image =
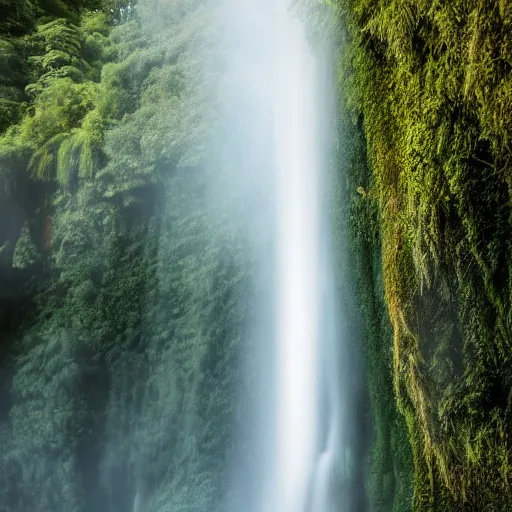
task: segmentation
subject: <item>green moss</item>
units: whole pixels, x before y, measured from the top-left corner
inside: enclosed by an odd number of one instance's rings
[[[512,8],[507,2],[459,1],[413,2],[406,0],[340,0],[331,3],[348,29],[340,70],[340,84],[354,115],[362,115],[372,175],[364,190],[378,208],[378,224],[382,239],[383,278],[387,307],[393,329],[393,376],[397,403],[406,417],[414,455],[415,475],[415,510],[509,510],[512,505],[510,455],[511,446],[509,417],[512,376],[510,361],[511,271],[510,248],[510,145],[512,134],[512,66],[509,43],[512,25]]]

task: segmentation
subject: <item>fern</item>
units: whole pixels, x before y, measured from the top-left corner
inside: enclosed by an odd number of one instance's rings
[[[66,134],[58,134],[50,139],[48,142],[34,152],[29,162],[28,167],[36,179],[45,180],[52,179],[55,167],[55,156],[60,143],[66,138]]]
[[[74,131],[70,134],[61,142],[57,155],[56,180],[63,185],[68,185],[74,173],[78,178],[85,179],[89,179],[93,177],[94,173],[94,154],[97,148],[94,143],[93,136],[85,129],[81,128]]]
[[[73,178],[90,179],[94,176],[95,155],[99,154],[101,145],[103,141],[103,126],[99,114],[95,111],[88,115],[80,128],[73,129],[69,132],[60,133],[54,136],[40,148],[35,151],[29,163],[29,169],[36,179],[49,180],[55,179],[60,184],[65,186],[69,185]]]

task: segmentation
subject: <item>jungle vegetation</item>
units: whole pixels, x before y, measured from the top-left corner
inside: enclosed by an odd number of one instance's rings
[[[208,88],[209,75],[201,72],[212,46],[211,3],[194,1],[175,2],[166,10],[166,3],[138,1],[137,8],[126,2],[24,2],[2,1],[1,49],[0,180],[1,316],[0,511],[124,511],[151,506],[153,510],[216,510],[226,493],[226,463],[236,416],[237,349],[250,313],[251,282],[246,282],[252,263],[240,247],[242,235],[226,216],[225,206],[214,202],[204,184],[223,180],[223,170],[208,158],[207,133],[218,128]]]
[[[212,17],[216,2],[195,0],[125,2],[121,0],[0,0],[0,361],[3,370],[0,376],[0,511],[125,511],[137,504],[156,510],[219,511],[236,417],[237,358],[254,297],[250,278],[254,263],[239,224],[233,220],[236,198],[229,205],[213,201],[205,185],[215,178],[221,187],[227,171],[211,157],[206,141],[220,127],[205,61],[223,65]],[[512,509],[511,429],[512,413],[510,224],[512,99],[512,6],[508,0],[332,0],[306,3],[319,31],[326,11],[337,16],[338,133],[345,146],[334,159],[337,224],[352,233],[348,271],[357,281],[357,303],[363,324],[372,438],[364,464],[369,508],[373,511],[507,511]]]

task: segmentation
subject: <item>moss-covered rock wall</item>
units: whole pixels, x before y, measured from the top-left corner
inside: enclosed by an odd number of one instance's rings
[[[339,79],[340,93],[356,123],[362,124],[371,176],[367,182],[352,182],[352,197],[359,211],[354,220],[356,230],[376,210],[375,228],[381,241],[380,251],[385,300],[393,331],[387,342],[391,350],[395,400],[407,423],[414,462],[414,510],[511,510],[511,377],[511,205],[512,67],[511,53],[512,5],[507,1],[457,0],[453,1],[365,0],[339,0],[328,3],[335,9],[344,30]]]

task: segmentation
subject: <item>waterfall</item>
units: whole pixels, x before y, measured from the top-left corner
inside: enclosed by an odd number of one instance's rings
[[[237,139],[225,153],[243,155],[237,163],[238,174],[232,179],[239,186],[245,182],[247,201],[252,207],[248,229],[257,232],[265,224],[274,256],[259,252],[257,239],[255,247],[267,284],[269,275],[273,276],[272,290],[264,299],[269,313],[261,315],[261,322],[273,321],[273,331],[263,324],[254,326],[255,340],[245,362],[247,375],[259,375],[259,381],[251,381],[241,398],[245,413],[239,420],[242,425],[241,442],[244,453],[234,464],[228,511],[243,510],[251,512],[332,512],[339,501],[342,459],[341,380],[339,373],[339,327],[336,322],[337,306],[334,290],[329,237],[327,166],[329,149],[325,137],[331,127],[321,66],[307,39],[306,28],[291,7],[289,0],[248,0],[243,3],[227,0],[226,24],[232,31],[235,48],[231,56],[227,95],[234,106],[229,127],[236,126]],[[256,197],[262,190],[273,199],[273,212],[264,211],[265,202]],[[250,393],[253,398],[252,406],[246,405]]]
[[[332,512],[336,500],[334,489],[340,486],[339,460],[341,449],[341,434],[339,356],[335,307],[328,242],[328,221],[324,203],[325,198],[326,162],[321,134],[329,117],[320,118],[322,93],[320,68],[307,41],[304,25],[288,10],[286,0],[276,7],[274,89],[275,126],[274,139],[278,181],[277,206],[278,239],[277,332],[276,404],[277,408],[275,482],[275,501],[271,511],[296,512]]]
[[[319,250],[320,246],[319,185],[319,159],[315,115],[315,61],[308,47],[303,25],[291,15],[285,2],[279,2],[275,14],[276,39],[275,43],[274,92],[275,126],[274,130],[275,166],[277,177],[277,252],[277,332],[276,403],[277,407],[275,480],[276,484],[273,510],[285,512],[303,512],[307,502],[310,476],[313,468],[318,427],[319,307]]]

